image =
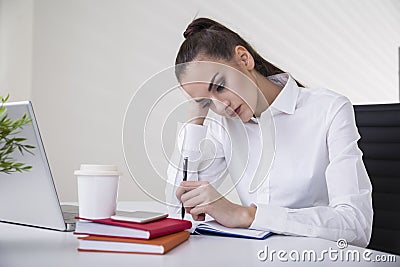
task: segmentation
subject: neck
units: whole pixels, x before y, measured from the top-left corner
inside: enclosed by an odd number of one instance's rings
[[[255,110],[255,115],[258,117],[270,106],[277,97],[281,91],[282,89],[281,87],[273,83],[267,79],[267,78],[256,71],[255,70],[254,75],[255,82],[259,89],[258,93],[257,104]]]

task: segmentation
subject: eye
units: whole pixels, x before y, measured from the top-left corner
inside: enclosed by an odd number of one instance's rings
[[[222,91],[225,87],[225,82],[223,81],[217,86],[216,91],[218,92]]]

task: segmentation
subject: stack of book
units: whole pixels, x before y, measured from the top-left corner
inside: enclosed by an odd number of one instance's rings
[[[78,218],[74,234],[81,235],[78,237],[79,243],[78,251],[99,252],[133,253],[150,254],[164,254],[185,241],[189,238],[190,234],[186,229],[190,229],[192,225],[190,221],[170,218],[167,218],[152,222],[146,223],[123,222],[111,219],[105,219],[91,220],[82,218]]]

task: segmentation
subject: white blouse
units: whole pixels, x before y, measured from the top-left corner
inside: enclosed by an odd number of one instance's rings
[[[168,181],[166,191],[167,203],[176,203],[176,208],[170,208],[170,212],[179,212],[179,203],[175,195],[176,188],[182,180],[182,157],[189,157],[189,165],[188,180],[209,180],[216,189],[221,184],[227,173],[232,179],[243,206],[257,206],[255,218],[250,228],[266,230],[282,234],[318,237],[336,241],[342,237],[349,243],[364,247],[368,245],[371,234],[373,214],[371,193],[372,187],[362,160],[362,153],[356,144],[360,137],[355,124],[353,106],[347,98],[330,90],[298,87],[294,79],[288,74],[278,74],[267,78],[284,88],[272,104],[261,116],[246,123],[214,114],[207,119],[204,126],[189,124],[182,124],[178,126],[177,148],[168,170]]]

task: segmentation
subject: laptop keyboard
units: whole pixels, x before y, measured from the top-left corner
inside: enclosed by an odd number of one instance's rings
[[[78,214],[66,212],[63,212],[64,221],[65,220],[67,221],[74,220],[77,215]]]
[[[78,216],[78,210],[79,212],[78,206],[70,205],[61,205],[61,207],[63,214],[64,220],[67,222],[73,222],[75,221],[75,217]]]

